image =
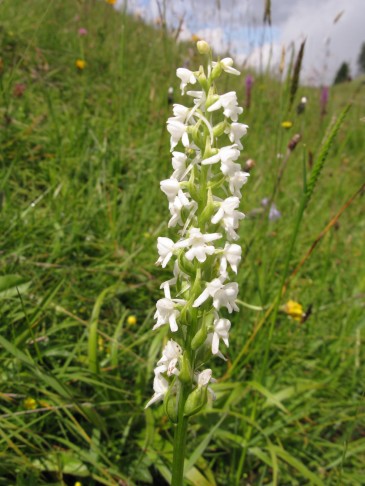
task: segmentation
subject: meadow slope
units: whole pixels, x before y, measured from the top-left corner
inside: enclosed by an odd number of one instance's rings
[[[26,9],[24,2],[5,0],[0,3],[0,228],[0,459],[0,485],[118,485],[168,484],[171,461],[172,428],[160,407],[143,410],[152,392],[153,367],[167,333],[166,326],[152,333],[155,302],[161,296],[160,283],[170,278],[171,268],[156,267],[156,236],[167,235],[168,208],[158,182],[170,176],[169,138],[165,123],[172,110],[167,101],[168,86],[174,86],[176,103],[182,100],[174,70],[185,63],[194,69],[200,61],[191,44],[177,44],[166,30],[115,11],[106,1],[35,1]],[[255,162],[242,201],[243,220],[240,240],[244,256],[238,278],[240,311],[233,319],[228,361],[215,364],[217,401],[193,419],[188,440],[187,484],[200,485],[363,485],[365,460],[364,355],[364,189],[365,117],[364,85],[358,80],[331,88],[326,116],[320,117],[319,89],[299,86],[292,110],[288,110],[288,81],[275,80],[264,73],[254,75],[251,106],[245,110],[241,120],[249,125],[242,164],[252,158]],[[299,227],[299,212],[305,189],[332,126],[349,102],[350,109],[333,142]],[[286,314],[284,306],[290,299],[302,305],[307,318],[296,320]],[[280,219],[270,221],[261,201],[274,193]],[[240,104],[245,104],[244,74],[222,88],[236,90]],[[269,311],[285,280],[286,284],[277,319]],[[294,108],[302,95],[309,97],[305,113],[298,115]],[[302,138],[292,152],[286,147],[296,133]],[[297,227],[298,233],[292,252],[289,247]],[[282,128],[283,121],[291,121],[291,128]],[[285,159],[280,186],[277,180]]]

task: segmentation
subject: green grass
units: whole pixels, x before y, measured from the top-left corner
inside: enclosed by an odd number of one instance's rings
[[[164,32],[115,11],[104,2],[49,2],[37,0],[27,9],[21,1],[4,0],[0,5],[1,74],[0,287],[0,485],[73,485],[162,484],[169,479],[172,455],[172,429],[161,408],[142,409],[152,392],[153,368],[167,330],[152,331],[155,302],[160,296],[159,284],[168,278],[172,269],[155,268],[157,235],[167,235],[168,208],[158,182],[170,175],[169,137],[164,125],[171,111],[167,103],[167,87],[174,85],[177,103],[180,99],[175,71],[189,56],[188,45],[176,45]],[[267,311],[275,303],[283,281],[290,276],[322,231],[364,182],[364,86],[358,81],[331,89],[328,113],[321,121],[318,90],[300,86],[297,96],[309,96],[305,114],[287,113],[287,88],[266,76],[255,75],[252,105],[242,118],[250,127],[243,154],[257,162],[244,191],[242,209],[248,216],[242,224],[241,240],[245,255],[239,272],[240,300],[263,311],[243,306],[233,319],[228,364],[213,363],[218,400],[192,420],[188,441],[186,479],[192,485],[305,485],[362,485],[365,456],[364,363],[364,325],[363,300],[365,289],[363,242],[363,190],[327,232],[286,288],[276,317]],[[300,225],[292,253],[288,254],[305,192],[304,173],[310,181],[309,151],[314,154],[314,168],[334,121],[351,100],[353,105],[335,137]],[[301,133],[302,140],[290,155],[275,200],[283,218],[273,223],[253,210],[272,194],[287,145],[294,133]],[[312,314],[301,324],[279,310],[288,299],[299,301]],[[239,101],[244,102],[244,77],[224,87],[237,90]],[[22,82],[26,87],[22,97],[14,96],[14,86]],[[85,59],[86,69],[77,71],[75,60]],[[283,120],[291,120],[294,126],[287,131],[280,126]],[[137,325],[128,325],[127,316],[136,315]],[[80,26],[88,29],[86,37],[77,36]],[[200,58],[193,58],[190,66],[196,66]]]

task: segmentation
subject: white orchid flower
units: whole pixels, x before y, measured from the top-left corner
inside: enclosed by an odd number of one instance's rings
[[[205,346],[208,348],[212,348],[213,337],[213,333],[209,333],[207,336],[205,343]],[[218,352],[216,353],[211,353],[215,356],[220,358],[225,361],[227,361],[227,360],[223,354],[218,350]]]
[[[242,187],[247,181],[250,174],[246,172],[240,171],[238,171],[233,173],[233,175],[230,175],[228,182],[229,182],[229,189],[233,195],[239,198],[243,197],[242,196],[240,191]]]
[[[212,377],[212,370],[210,369],[206,369],[201,372],[197,375],[196,375],[195,379],[199,388],[206,387],[209,383],[213,383],[217,381]],[[213,390],[208,386],[207,389],[213,400],[215,400],[216,396]]]
[[[238,311],[239,309],[236,303],[239,288],[237,282],[232,282],[227,284],[226,284],[214,294],[213,301],[213,305],[216,310],[220,310],[222,307],[226,307],[229,313],[233,313],[233,310]]]
[[[173,107],[173,112],[174,116],[173,118],[177,121],[181,121],[179,122],[185,123],[188,117],[191,110],[191,109],[180,104],[174,104]]]
[[[221,278],[218,278],[214,279],[210,282],[206,284],[206,288],[204,290],[197,299],[193,302],[193,307],[198,307],[202,304],[210,297],[214,297],[215,293],[224,286],[223,281],[225,281]]]
[[[156,323],[153,327],[153,331],[154,330],[162,326],[162,325],[169,324],[171,332],[176,332],[178,329],[176,318],[180,315],[180,311],[176,308],[176,304],[184,305],[187,302],[183,299],[171,299],[169,287],[165,287],[165,297],[157,301],[156,306],[156,311],[154,315],[154,319],[158,319]]]
[[[243,146],[240,140],[243,136],[247,134],[247,130],[248,126],[246,124],[238,123],[232,123],[229,128],[224,132],[227,133],[229,138],[232,143],[236,144],[239,150],[243,150]]]
[[[215,246],[206,244],[221,238],[222,236],[220,233],[202,234],[199,228],[192,227],[189,232],[189,238],[188,238],[177,243],[177,248],[183,248],[190,247],[190,249],[185,253],[185,257],[191,262],[195,257],[201,263],[205,262],[207,255],[212,255],[215,251]]]
[[[195,84],[196,82],[196,78],[193,72],[186,68],[178,68],[176,72],[177,77],[181,80],[180,88],[181,90],[183,96],[186,88],[187,84]]]
[[[233,271],[237,274],[238,270],[238,265],[241,259],[242,249],[240,245],[226,243],[220,260],[220,274],[226,276],[227,272],[227,262],[229,263]]]
[[[198,307],[202,305],[210,296],[213,300],[213,305],[215,309],[219,311],[221,307],[226,307],[229,313],[232,313],[233,310],[239,310],[235,302],[238,294],[238,284],[233,282],[234,283],[223,284],[223,278],[217,278],[206,284],[206,288],[194,302],[192,307]]]
[[[169,386],[169,382],[160,374],[155,374],[153,385],[154,394],[147,404],[146,403],[145,409],[147,408],[154,403],[155,403],[163,399],[168,390]]]
[[[179,344],[174,341],[171,338],[167,343],[163,350],[161,359],[157,362],[157,366],[155,369],[155,374],[167,372],[167,376],[178,375],[179,371],[176,366],[178,362],[179,358],[182,354],[182,350]]]
[[[243,111],[243,107],[238,107],[238,104],[236,92],[232,91],[218,97],[220,98],[208,108],[208,113],[222,108],[225,110],[223,112],[226,117],[231,119],[233,122],[237,122],[239,113],[240,115]]]
[[[175,151],[171,154],[173,155],[172,160],[172,164],[174,171],[172,175],[172,178],[174,178],[179,181],[180,181],[187,176],[183,177],[186,171],[186,165],[187,155],[181,152]]]
[[[187,126],[180,121],[173,118],[169,118],[167,122],[167,129],[171,136],[170,140],[171,150],[175,149],[173,148],[179,143],[180,139],[185,147],[189,147],[189,139],[187,131]]]
[[[158,237],[157,250],[158,248],[159,257],[157,261],[156,260],[156,264],[161,264],[162,268],[165,268],[167,264],[170,260],[175,250],[176,249],[175,244],[170,238],[164,237]]]
[[[241,74],[238,70],[232,67],[233,65],[233,59],[229,57],[227,57],[218,62],[212,62],[213,69],[217,64],[220,64],[223,70],[228,73],[230,74],[239,75]]]
[[[222,221],[222,225],[231,239],[238,240],[238,236],[235,231],[239,225],[239,221],[245,217],[243,213],[236,210],[240,202],[238,196],[233,196],[226,199],[220,203],[220,206],[216,214],[212,217],[211,222],[216,225],[218,222]]]
[[[240,152],[237,148],[236,144],[224,147],[223,147],[218,150],[218,153],[206,159],[202,160],[202,165],[210,165],[221,161],[221,170],[224,175],[228,176],[232,176],[236,172],[241,170],[240,164],[233,162],[240,156]]]
[[[180,192],[182,192],[179,181],[178,180],[174,178],[169,178],[171,179],[167,179],[160,182],[160,187],[161,189],[167,197],[169,202],[173,202]]]
[[[223,318],[219,318],[214,321],[214,331],[212,341],[212,353],[215,355],[219,353],[219,341],[222,340],[228,348],[229,346],[229,332],[231,325],[230,320]]]
[[[194,200],[190,201],[185,193],[179,191],[178,195],[175,197],[174,201],[169,203],[169,208],[171,217],[168,223],[168,227],[173,227],[177,224],[183,226],[184,223],[181,217],[181,212],[184,207],[191,211],[193,211],[197,206],[197,204]]]

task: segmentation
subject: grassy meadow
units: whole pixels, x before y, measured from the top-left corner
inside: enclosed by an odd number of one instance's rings
[[[170,278],[172,267],[156,267],[156,237],[167,235],[168,207],[158,182],[171,176],[171,162],[166,120],[172,113],[166,98],[169,86],[175,87],[175,102],[182,102],[175,70],[185,63],[195,70],[201,61],[192,43],[178,44],[162,26],[145,26],[142,21],[114,11],[106,1],[62,1],[0,1],[0,305],[0,486],[169,485],[173,430],[160,405],[143,410],[152,393],[153,369],[168,331],[166,326],[152,332],[156,300],[161,297],[160,283]],[[242,165],[250,158],[255,161],[240,207],[247,216],[241,226],[242,261],[238,277],[240,311],[233,316],[228,362],[212,362],[217,400],[191,421],[185,469],[186,483],[194,486],[325,485],[365,485],[365,412],[364,221],[365,85],[358,80],[331,88],[326,115],[320,116],[320,89],[299,86],[292,109],[288,109],[290,80],[273,80],[266,72],[254,74],[251,105],[239,120],[249,125]],[[228,80],[223,90],[236,90],[240,105],[245,106],[245,69],[241,77]],[[271,222],[261,200],[274,194],[281,217]],[[284,311],[289,300],[302,304],[306,318],[294,319]],[[350,109],[334,137],[326,157],[322,157],[335,123],[350,102]],[[295,109],[302,95],[308,97],[306,111],[298,116]],[[294,151],[286,147],[295,134],[302,136]],[[278,314],[272,307],[283,288]],[[314,190],[303,205],[310,179]],[[291,128],[282,127],[283,121],[291,121]]]

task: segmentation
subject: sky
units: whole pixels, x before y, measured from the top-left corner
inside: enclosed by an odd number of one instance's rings
[[[273,70],[277,69],[284,46],[288,61],[293,43],[298,51],[299,43],[306,39],[306,43],[301,80],[305,83],[317,85],[331,84],[341,63],[345,61],[349,63],[352,75],[356,76],[358,72],[356,61],[362,44],[365,40],[365,0],[271,0],[272,8],[272,26],[264,25],[263,19],[265,0],[127,0],[128,10],[139,15],[149,22],[156,22],[165,3],[166,8],[165,13],[168,26],[172,29],[183,23],[179,39],[190,39],[193,34],[208,41],[218,54],[228,50],[237,62],[256,69],[266,68],[269,61]],[[116,8],[123,8],[126,0],[117,0]]]

